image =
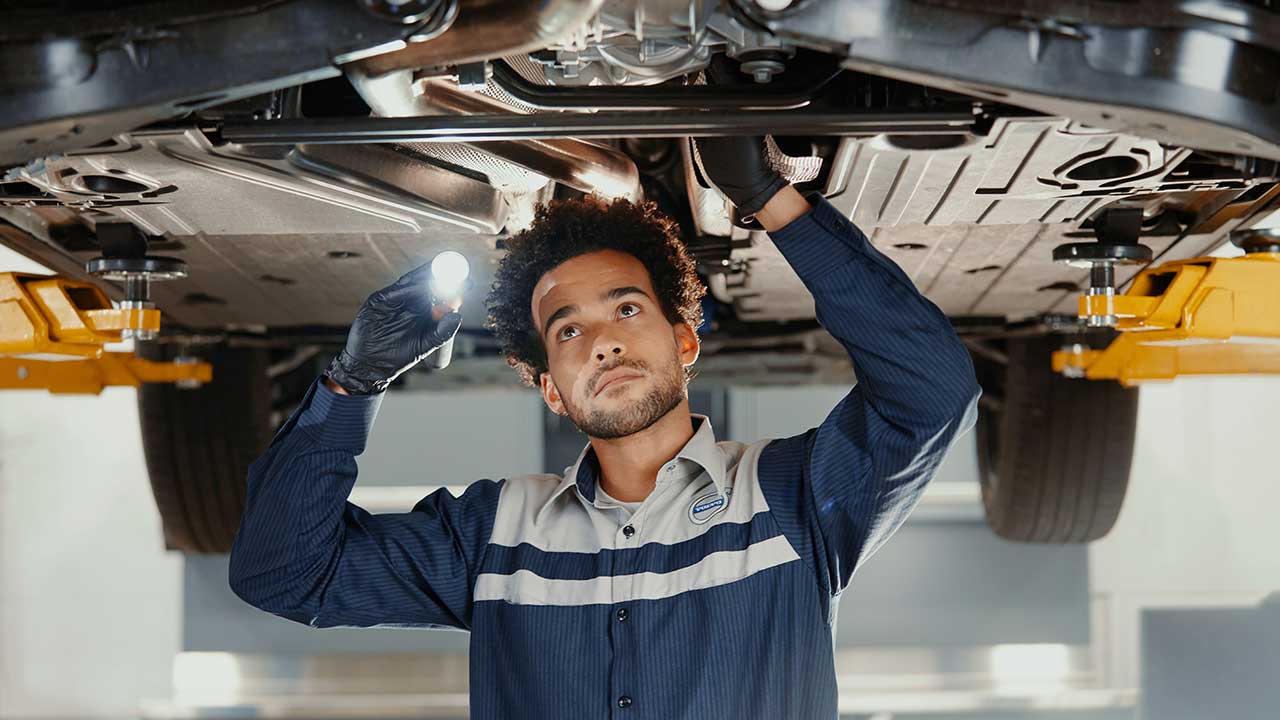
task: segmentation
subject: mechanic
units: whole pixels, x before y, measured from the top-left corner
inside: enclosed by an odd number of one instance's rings
[[[819,195],[803,196],[770,167],[761,138],[698,139],[703,171],[745,215],[754,215],[813,295],[819,321],[849,351],[859,381],[819,426],[792,437],[747,444],[718,441],[707,418],[690,414],[687,396],[688,371],[698,357],[702,287],[674,226],[651,206],[586,197],[542,206],[532,227],[510,239],[489,298],[490,321],[508,359],[541,393],[548,408],[573,420],[590,442],[566,474],[476,481],[458,498],[442,487],[404,514],[371,514],[346,501],[357,478],[357,461],[388,383],[451,337],[461,321],[455,311],[435,322],[425,290],[425,267],[370,296],[355,318],[346,345],[248,474],[247,507],[231,555],[230,585],[241,598],[262,610],[311,626],[449,627],[470,631],[470,713],[472,718],[837,718],[833,639],[838,601],[856,569],[901,525],[956,438],[973,425],[979,391],[969,356],[941,311],[845,217]],[[431,475],[431,457],[422,458],[424,482],[447,481]]]

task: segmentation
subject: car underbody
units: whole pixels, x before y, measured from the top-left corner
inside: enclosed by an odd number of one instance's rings
[[[56,135],[55,96],[84,95],[86,89],[53,74],[55,51],[32,40],[7,51],[46,57],[48,87],[26,85],[6,101],[4,160],[13,164],[0,185],[0,211],[7,243],[61,272],[83,277],[82,263],[100,254],[98,225],[127,222],[148,238],[148,251],[185,260],[190,277],[152,290],[175,335],[233,331],[281,339],[342,328],[367,292],[445,248],[462,250],[477,264],[476,288],[484,288],[505,236],[528,224],[535,203],[572,191],[651,199],[678,219],[717,303],[713,348],[768,334],[791,335],[813,325],[813,302],[763,235],[731,221],[729,205],[697,175],[684,135],[775,131],[778,163],[801,189],[820,191],[849,216],[950,316],[992,323],[1071,313],[1089,272],[1053,262],[1053,247],[1093,236],[1090,224],[1102,208],[1141,207],[1142,238],[1160,261],[1201,255],[1223,244],[1228,233],[1272,204],[1279,146],[1248,121],[1261,112],[1265,80],[1249,72],[1277,18],[1261,7],[1250,10],[1251,38],[1203,9],[1173,12],[1165,29],[1144,28],[1155,4],[1141,3],[1125,16],[1106,3],[983,3],[804,2],[775,13],[750,3],[560,1],[529,17],[522,33],[489,17],[492,3],[421,3],[458,16],[444,33],[386,53],[352,49],[338,65],[348,78],[287,84],[300,70],[272,79],[272,91],[248,82],[222,87],[214,100],[182,99],[144,128],[125,109],[76,120],[80,142]],[[289,3],[238,13],[227,12],[150,32],[136,23],[96,50],[96,69],[79,83],[123,90],[133,78],[111,74],[119,61],[145,74],[163,70],[168,82],[147,92],[177,94],[200,56],[169,57],[183,45],[237,29],[258,38],[303,12],[322,29],[276,62],[305,66],[304,49],[342,41],[338,15],[376,24],[379,16],[356,3]],[[1124,39],[1126,52],[1224,42],[1218,87],[1209,87],[1210,67],[1119,60],[1110,53]],[[734,93],[699,85],[698,72],[720,51],[738,59],[751,79]],[[1169,107],[1173,89],[1209,94],[1258,111],[1215,124],[1212,106]],[[1093,112],[1121,83],[1146,89],[1107,113]],[[1075,79],[1051,99],[1044,84],[1066,63]],[[967,76],[1002,49],[1007,53],[982,84]],[[786,119],[780,128],[743,114],[762,110]],[[264,72],[230,56],[228,74]],[[484,308],[468,304],[467,326],[481,327]],[[358,143],[361,136],[404,137],[403,142]],[[522,53],[511,53],[557,34],[559,41]],[[463,134],[509,139],[450,142]],[[1082,73],[1107,79],[1085,88]],[[335,74],[332,60],[311,76]],[[22,108],[23,96],[47,101]]]
[[[821,0],[329,0],[177,2],[137,0],[70,8],[55,2],[10,9],[0,36],[0,242],[73,281],[89,281],[127,308],[136,298],[99,269],[115,261],[185,267],[185,277],[150,284],[148,297],[164,314],[163,331],[142,350],[157,359],[198,354],[213,362],[213,387],[179,397],[171,387],[144,387],[140,401],[151,475],[171,548],[225,551],[237,524],[245,468],[303,393],[367,294],[447,249],[462,252],[474,268],[454,370],[426,375],[471,384],[514,382],[485,326],[484,295],[507,238],[527,227],[539,202],[586,193],[651,201],[675,220],[708,288],[700,374],[736,382],[849,382],[849,357],[816,323],[812,298],[763,232],[703,179],[690,137],[766,134],[771,162],[801,191],[820,193],[855,222],[951,319],[971,350],[984,394],[977,435],[988,520],[1003,537],[1034,541],[1088,541],[1106,533],[1120,510],[1132,449],[1138,394],[1118,385],[1067,380],[1049,368],[1055,349],[1076,348],[1074,369],[1114,337],[1114,323],[1098,328],[1077,315],[1081,293],[1124,287],[1148,266],[1214,254],[1233,240],[1280,224],[1280,17],[1271,1]],[[1058,262],[1092,241],[1132,264]],[[740,69],[738,85],[706,85],[703,70],[714,61]],[[212,452],[194,439],[232,437],[198,473],[177,458]],[[1266,239],[1254,249],[1280,260],[1280,243]]]

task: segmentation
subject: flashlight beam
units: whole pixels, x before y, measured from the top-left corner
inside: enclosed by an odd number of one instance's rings
[[[432,296],[442,300],[449,300],[457,297],[462,291],[469,276],[470,270],[469,262],[463,254],[449,250],[440,253],[432,260],[429,285]]]

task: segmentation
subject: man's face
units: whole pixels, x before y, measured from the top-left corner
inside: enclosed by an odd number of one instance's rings
[[[695,332],[686,324],[667,321],[648,273],[640,261],[627,253],[605,250],[574,257],[546,273],[535,286],[531,302],[532,317],[546,349],[549,370],[539,378],[544,398],[551,411],[566,415],[590,437],[605,439],[624,437],[647,428],[680,404],[686,396],[685,368],[696,360],[699,346]]]

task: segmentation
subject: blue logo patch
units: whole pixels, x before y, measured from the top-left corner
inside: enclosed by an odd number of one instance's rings
[[[696,524],[704,524],[727,509],[727,501],[728,493],[722,495],[714,491],[696,497],[689,507],[688,516],[691,521]]]

